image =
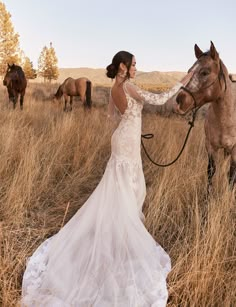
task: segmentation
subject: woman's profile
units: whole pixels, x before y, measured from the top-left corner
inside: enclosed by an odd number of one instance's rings
[[[188,75],[170,91],[162,94],[154,94],[142,90],[129,81],[136,76],[136,61],[134,56],[126,51],[120,51],[113,58],[111,64],[107,66],[107,77],[114,79],[109,102],[109,116],[119,118],[119,123],[111,138],[111,155],[100,183],[82,207],[73,217],[57,234],[43,242],[29,259],[23,278],[22,291],[22,306],[60,306],[67,307],[71,306],[80,307],[135,307],[166,306],[168,295],[166,283],[166,278],[171,268],[170,258],[160,245],[153,239],[143,224],[142,208],[146,193],[146,189],[140,152],[141,132],[141,117],[143,105],[147,103],[158,105],[164,104],[184,84],[190,79]]]

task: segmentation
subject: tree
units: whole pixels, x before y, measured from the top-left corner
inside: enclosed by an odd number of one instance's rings
[[[44,74],[46,65],[46,60],[47,48],[48,47],[44,46],[40,54],[38,61],[38,75],[45,78]]]
[[[44,80],[48,80],[50,83],[52,79],[53,80],[57,80],[59,75],[59,72],[57,64],[58,62],[54,48],[52,47],[52,43],[50,43],[50,47],[49,48],[45,46],[43,48],[41,52],[40,56],[38,60],[38,74],[44,78]]]
[[[25,77],[28,79],[35,79],[37,76],[36,70],[33,68],[33,64],[30,60],[29,57],[25,57],[25,59],[23,65],[23,70],[25,74]]]
[[[14,28],[11,21],[11,16],[9,12],[7,11],[4,3],[0,2],[0,75],[4,74],[6,70],[7,64],[13,64],[13,63],[17,64],[21,61],[20,60],[19,35],[19,34],[14,32]]]

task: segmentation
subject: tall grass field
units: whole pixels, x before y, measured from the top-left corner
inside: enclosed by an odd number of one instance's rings
[[[27,90],[23,111],[19,111],[19,104],[13,112],[4,87],[0,86],[0,305],[4,307],[18,306],[21,294],[21,282],[27,259],[44,240],[57,232],[76,213],[93,191],[103,175],[110,153],[110,140],[114,126],[107,117],[105,96],[99,94],[99,88],[95,89],[93,95],[94,105],[90,111],[85,112],[79,101],[75,101],[72,112],[63,112],[63,104],[51,102],[48,98],[54,90],[50,86],[33,84]],[[143,166],[147,188],[147,194],[143,208],[146,217],[145,226],[152,235],[170,255],[172,262],[172,270],[168,276],[168,288],[169,294],[168,307],[203,307],[207,306],[218,307],[232,307],[236,305],[235,202],[235,193],[228,188],[227,177],[229,161],[223,159],[223,153],[219,153],[211,194],[207,197],[206,191],[207,179],[207,155],[204,144],[204,120],[198,119],[191,133],[186,147],[180,159],[172,166],[165,168],[156,167],[148,161],[142,149]],[[154,133],[154,139],[144,141],[149,152],[155,161],[164,163],[173,160],[179,152],[188,129],[187,121],[178,117],[163,117],[157,114],[143,111],[143,133]]]

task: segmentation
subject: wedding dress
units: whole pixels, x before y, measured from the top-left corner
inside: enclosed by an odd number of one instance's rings
[[[127,108],[122,116],[116,108],[111,97],[109,104],[110,115],[119,115],[120,121],[112,136],[111,143],[112,152],[102,179],[92,194],[82,207],[73,217],[57,234],[43,242],[29,259],[23,277],[21,306],[39,307],[151,307],[166,306],[168,294],[166,284],[166,277],[171,268],[169,256],[147,231],[142,221],[142,207],[146,192],[140,152],[141,126],[141,112],[145,102],[157,105],[163,104],[179,90],[180,83],[167,93],[155,94],[141,90],[129,81],[124,81],[123,88],[127,101]]]

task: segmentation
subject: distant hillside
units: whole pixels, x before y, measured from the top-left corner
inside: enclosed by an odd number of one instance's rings
[[[152,72],[137,72],[137,74],[135,80],[137,83],[144,84],[157,85],[168,86],[172,86],[184,76],[186,74],[183,72],[164,72],[154,71]]]
[[[113,82],[108,78],[106,77],[106,73],[105,69],[99,68],[101,69],[85,68],[60,68],[59,71],[60,75],[57,81],[59,83],[63,82],[66,78],[71,77],[76,78],[83,77],[87,77],[92,81],[94,85],[103,85],[110,86]],[[171,86],[181,79],[185,74],[184,72],[158,72],[160,71],[146,72],[138,71],[135,80],[136,83],[146,85],[154,85]]]
[[[89,78],[93,83],[94,84],[104,85],[108,85],[112,83],[111,82],[106,76],[105,73],[105,69],[96,69],[83,67],[81,68],[60,68],[59,71],[59,77],[57,81],[60,83],[64,81],[66,78],[70,77],[74,78],[85,77]]]

